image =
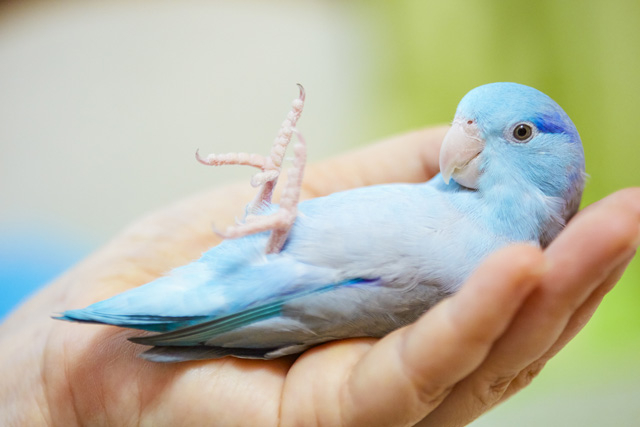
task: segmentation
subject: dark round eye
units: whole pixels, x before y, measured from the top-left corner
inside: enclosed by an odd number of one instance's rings
[[[532,128],[529,124],[523,123],[521,123],[516,126],[513,131],[513,137],[518,141],[524,141],[528,140],[531,136],[533,132]]]

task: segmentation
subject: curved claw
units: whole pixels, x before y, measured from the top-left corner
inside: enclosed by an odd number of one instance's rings
[[[306,94],[304,87],[299,83],[297,83],[297,85],[299,89],[299,99],[303,101],[305,100]]]
[[[204,159],[199,155],[199,149],[197,149],[195,155],[196,160],[202,164],[207,165],[211,165],[211,163]]]

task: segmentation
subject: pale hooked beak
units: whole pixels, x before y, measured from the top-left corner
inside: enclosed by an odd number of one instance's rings
[[[456,117],[453,122],[451,128],[445,136],[441,148],[439,160],[440,169],[443,179],[447,185],[452,177],[457,183],[465,187],[473,189],[477,189],[478,179],[480,175],[479,164],[480,162],[479,157],[485,146],[485,142],[481,137],[475,121],[470,120],[463,118]]]

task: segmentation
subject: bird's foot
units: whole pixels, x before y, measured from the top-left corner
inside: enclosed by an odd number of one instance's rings
[[[292,109],[283,123],[273,143],[269,155],[265,157],[258,154],[238,153],[216,154],[210,154],[205,158],[201,158],[197,150],[196,158],[201,164],[217,166],[237,164],[252,166],[261,170],[251,178],[251,185],[260,188],[255,198],[247,207],[244,220],[222,232],[215,230],[222,238],[237,238],[270,230],[272,231],[267,244],[266,253],[278,253],[282,248],[297,215],[297,206],[299,199],[303,173],[306,161],[306,143],[295,127],[304,107],[305,93],[303,86],[298,85],[300,92],[299,97],[292,102]],[[267,215],[258,215],[271,201],[274,189],[281,172],[281,167],[287,147],[291,140],[293,133],[297,133],[298,141],[294,146],[294,155],[293,168],[288,171],[286,184],[281,197],[279,209],[274,213]]]

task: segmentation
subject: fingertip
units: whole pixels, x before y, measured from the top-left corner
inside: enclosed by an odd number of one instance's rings
[[[540,276],[550,269],[550,265],[544,254],[543,250],[538,245],[523,243],[517,243],[502,250],[507,252],[510,259],[511,267],[521,272],[535,276]]]
[[[481,280],[483,278],[491,279],[498,273],[501,277],[501,281],[508,283],[521,284],[539,278],[547,272],[550,268],[551,264],[544,254],[541,248],[533,244],[525,243],[516,243],[501,249],[490,255],[485,262],[480,265],[477,270],[471,277],[469,281]]]
[[[581,257],[586,258],[598,256],[610,259],[618,257],[628,256],[629,252],[635,251],[640,243],[640,202],[620,197],[613,197],[604,200],[599,204],[586,210],[569,223],[567,227],[549,247],[547,251],[550,258],[564,261],[577,248],[581,248]],[[627,192],[633,195],[637,192]]]
[[[626,210],[633,211],[638,215],[640,215],[640,187],[633,187],[620,190],[601,200],[589,206],[594,206],[602,204],[618,205]]]
[[[602,199],[591,204],[578,213],[575,218],[568,224],[567,228],[572,230],[578,228],[579,224],[588,223],[603,236],[609,237],[609,233],[614,241],[619,241],[628,242],[632,249],[636,249],[640,243],[640,187],[633,187],[620,190]]]
[[[602,231],[611,238],[612,243],[616,243],[621,246],[623,250],[635,250],[640,243],[640,210],[637,212],[633,212],[627,209],[615,208],[609,212],[609,215],[603,215],[603,219],[606,219],[606,230]]]

